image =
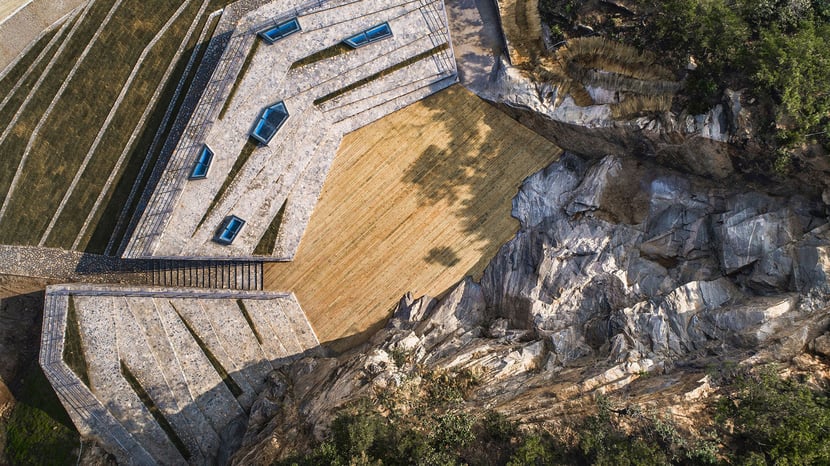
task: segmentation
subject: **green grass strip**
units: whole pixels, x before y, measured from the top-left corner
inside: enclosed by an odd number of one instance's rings
[[[275,248],[276,242],[284,215],[288,199],[286,199],[276,215],[272,220],[266,231],[261,238],[254,251],[254,255],[272,255]]]
[[[186,446],[149,395],[129,369],[123,360],[120,360],[120,369],[122,375],[159,425],[165,432],[175,447],[186,460],[190,459],[191,455]]]
[[[255,337],[260,345],[263,345],[263,340],[260,334],[255,326],[247,308],[242,299],[237,299],[236,302],[245,319],[249,325],[253,332]]]
[[[53,112],[45,117],[39,115],[40,132],[32,145],[15,191],[8,201],[6,214],[15,221],[0,223],[0,238],[10,244],[37,244],[43,234],[112,107],[145,46],[151,41],[177,8],[176,2],[161,0],[127,0],[117,5],[111,20],[100,32],[100,36],[88,45],[87,54],[83,60],[64,64],[75,73],[63,91],[58,88],[58,98]],[[78,185],[77,190],[101,190],[99,184],[93,187]]]
[[[244,165],[258,146],[257,143],[249,139],[241,151],[228,175],[203,216],[194,232],[198,230],[219,202],[226,191]]]
[[[341,42],[325,49],[321,50],[292,63],[289,69],[294,69],[309,65],[320,61],[342,55],[354,49]]]
[[[187,321],[178,311],[172,302],[170,302],[171,307],[172,307],[189,332],[221,378],[234,397],[238,397],[242,395],[243,391],[238,385],[230,376],[226,370],[200,337],[197,334]]]
[[[379,72],[369,76],[314,100],[314,105],[320,105],[372,82],[395,72],[417,62],[441,52],[449,47],[448,44],[445,43],[396,64]]]
[[[17,387],[15,398],[11,412],[4,417],[0,429],[0,436],[6,446],[0,454],[0,463],[14,465],[64,465],[77,464],[79,436],[73,424],[38,364],[37,360],[33,360],[28,367],[21,370],[22,376],[14,380]]]
[[[123,148],[127,145],[134,130],[140,123],[140,118],[148,106],[161,79],[174,57],[188,29],[196,18],[201,2],[194,0],[177,19],[146,56],[144,61],[140,66],[133,82],[116,112],[100,143],[73,191],[46,241],[46,246],[70,249],[74,243],[101,192],[102,180],[111,177],[118,181],[123,174],[124,163],[116,174],[113,171]],[[103,244],[96,244],[89,248],[100,251],[107,245]],[[79,241],[79,250],[88,248],[87,242]],[[105,199],[112,193],[111,187],[109,193],[104,193]],[[179,63],[187,63],[185,59],[179,58]]]
[[[74,298],[71,294],[68,299],[67,321],[64,339],[63,359],[69,367],[82,381],[88,387],[90,387],[90,382],[88,374],[88,368],[83,349],[80,328]]]
[[[240,84],[244,78],[262,41],[258,38],[257,38],[248,53],[239,74],[234,82],[232,89],[219,114],[219,120],[223,120],[224,117],[238,89]]]

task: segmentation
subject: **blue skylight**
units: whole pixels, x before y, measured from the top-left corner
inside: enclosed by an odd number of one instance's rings
[[[301,31],[301,27],[297,18],[293,18],[289,20],[263,30],[258,33],[265,41],[271,44],[296,32]]]
[[[228,245],[232,243],[245,223],[245,221],[234,215],[226,218],[221,227],[215,240],[217,242],[221,244]]]
[[[214,155],[211,149],[207,145],[203,145],[190,176],[190,179],[202,179],[206,178]]]
[[[358,48],[369,44],[392,36],[392,32],[388,23],[382,23],[382,24],[375,26],[342,41],[353,48]]]
[[[250,135],[255,139],[263,144],[267,145],[288,118],[289,114],[283,101],[279,102],[263,110]]]

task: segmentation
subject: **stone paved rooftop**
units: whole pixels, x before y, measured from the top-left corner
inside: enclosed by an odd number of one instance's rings
[[[159,182],[149,199],[123,253],[125,257],[235,258],[257,256],[275,260],[290,260],[296,252],[343,135],[455,83],[456,71],[442,0],[374,0],[305,3],[287,1],[268,3],[244,14],[234,11],[225,15],[215,37],[222,35],[233,17],[236,21],[220,60]],[[347,38],[386,21],[390,26],[394,36],[301,66],[291,67],[294,63],[340,43]],[[290,116],[267,146],[254,143],[248,134],[264,108],[283,101]],[[297,13],[302,30],[269,45],[255,34],[266,25],[294,17]],[[223,245],[214,241],[218,228],[233,214],[246,222],[231,245]],[[204,143],[215,153],[206,179],[187,180]]]
[[[293,294],[278,293],[85,285],[60,285],[47,288],[40,363],[81,435],[98,437],[112,452],[134,464],[212,464],[224,462],[220,439],[234,438],[232,432],[246,425],[248,413],[269,372],[299,355],[318,347],[318,341]],[[68,363],[65,350],[68,344],[70,348],[81,347],[85,358],[85,370]]]

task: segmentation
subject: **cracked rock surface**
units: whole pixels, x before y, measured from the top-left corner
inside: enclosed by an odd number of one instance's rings
[[[707,392],[702,367],[727,361],[745,364],[791,361],[805,353],[830,354],[827,305],[830,300],[830,230],[822,205],[799,197],[777,197],[673,171],[630,158],[609,156],[594,162],[566,152],[559,161],[528,178],[513,201],[513,214],[522,225],[514,238],[497,253],[478,284],[467,277],[441,299],[403,297],[388,325],[362,347],[337,357],[305,358],[273,373],[268,388],[255,404],[242,449],[234,457],[238,464],[269,461],[305,447],[324,435],[338,407],[358,398],[418,381],[416,368],[450,372],[471,371],[478,375],[478,384],[466,404],[471,410],[496,408],[521,422],[544,422],[563,413],[568,402],[577,402],[587,394],[625,389],[630,397],[661,397],[663,404],[685,403]],[[395,361],[401,353],[407,356],[404,364]]]

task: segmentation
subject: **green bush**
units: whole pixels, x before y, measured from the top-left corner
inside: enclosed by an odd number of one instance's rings
[[[786,143],[801,143],[807,134],[830,130],[830,24],[816,24],[812,21],[806,21],[795,34],[786,34],[777,29],[771,29],[762,32],[757,54],[757,70],[754,77],[759,87],[772,95],[780,105],[777,114],[778,126],[786,131]]]
[[[716,419],[722,424],[730,422],[734,427],[733,439],[738,463],[746,464],[830,464],[830,400],[825,392],[814,391],[805,383],[796,380],[780,378],[773,365],[763,369],[754,374],[742,374],[727,389],[730,393],[717,403],[718,414]]]

